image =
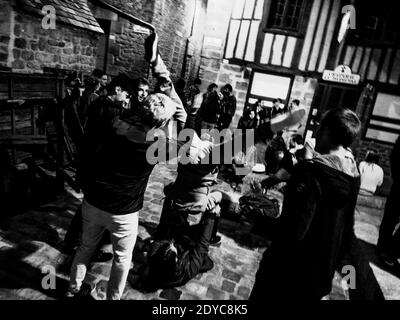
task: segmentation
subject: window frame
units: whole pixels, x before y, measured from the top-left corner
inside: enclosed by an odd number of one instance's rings
[[[392,119],[385,117],[374,115],[374,112],[379,94],[384,94],[389,95],[396,96],[400,97],[400,92],[396,90],[383,90],[377,89],[373,99],[373,106],[370,112],[367,123],[365,125],[366,128],[362,138],[367,141],[372,141],[389,145],[394,145],[395,142],[392,142],[371,137],[367,137],[368,129],[382,130],[381,131],[397,133],[400,137],[400,129],[398,130],[393,129],[389,128],[390,129],[377,125],[371,124],[371,121],[375,120],[389,123],[390,124],[395,124],[400,125],[400,120],[396,119]]]
[[[276,0],[266,0],[267,4],[266,3],[264,14],[265,20],[263,30],[264,33],[270,32],[269,33],[279,34],[301,38],[305,37],[306,32],[309,19],[311,13],[311,9],[313,1],[307,0],[303,0],[302,6],[300,10],[299,18],[299,22],[297,30],[292,30],[283,28],[273,27],[269,26],[269,22],[271,18],[271,13],[272,1],[278,1]],[[289,0],[284,0],[287,1]]]
[[[262,16],[259,18],[255,18],[258,2],[263,0],[255,0],[252,15],[248,18],[244,18],[244,13],[246,8],[246,4],[247,0],[244,0],[244,5],[242,11],[241,18],[233,18],[233,12],[231,12],[225,43],[224,51],[223,55],[224,59],[236,59],[240,60],[245,61],[249,38],[250,37],[251,25],[253,21],[259,21],[261,27],[263,22],[264,14],[264,9],[262,12]],[[242,26],[242,21],[249,21],[249,28],[247,32],[243,55],[242,58],[236,57],[236,53],[238,45],[238,42]],[[233,50],[233,56],[230,58],[226,58],[227,50],[232,21],[239,21],[239,26]],[[265,5],[265,1],[269,0],[264,0],[264,7]]]
[[[245,105],[249,103],[249,99],[253,98],[254,99],[260,99],[269,101],[273,102],[274,98],[268,98],[261,96],[251,94],[251,90],[253,85],[254,77],[255,73],[268,74],[268,75],[277,76],[285,78],[290,78],[290,82],[286,98],[281,102],[286,106],[288,104],[292,90],[295,76],[294,74],[283,74],[280,72],[269,71],[257,69],[253,69],[251,73],[250,80],[246,96]]]

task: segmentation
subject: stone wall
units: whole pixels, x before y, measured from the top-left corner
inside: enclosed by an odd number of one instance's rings
[[[206,0],[165,0],[145,1],[133,0],[129,1],[113,0],[107,0],[107,2],[141,19],[154,25],[159,37],[159,47],[160,53],[166,65],[171,72],[171,77],[175,81],[180,77],[185,54],[186,42],[189,37],[192,26],[193,15],[196,10],[193,32],[188,50],[187,72],[184,78],[190,82],[197,76],[203,36],[206,11]],[[140,76],[146,76],[148,71],[148,64],[144,59],[144,41],[148,34],[143,30],[139,30],[136,26],[124,19],[119,19],[111,22],[108,73],[115,75],[121,72],[126,72],[135,77]]]
[[[17,72],[42,72],[44,67],[74,70],[89,72],[95,67],[96,48],[98,34],[96,33],[66,25],[60,23],[56,24],[56,29],[43,29],[41,25],[42,18],[32,16],[10,5],[10,1],[0,0],[0,5],[2,9],[0,16],[0,66],[7,67]]]

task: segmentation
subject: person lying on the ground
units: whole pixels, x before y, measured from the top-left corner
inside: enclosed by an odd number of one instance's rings
[[[207,211],[203,216],[200,224],[192,227],[187,226],[187,232],[175,235],[173,238],[159,238],[152,243],[148,258],[149,263],[146,278],[144,281],[144,287],[148,289],[166,288],[170,288],[184,285],[198,274],[211,270],[214,265],[208,254],[211,237],[214,227],[216,211]],[[186,225],[187,221],[182,219],[182,224]],[[182,217],[177,214],[177,218]]]

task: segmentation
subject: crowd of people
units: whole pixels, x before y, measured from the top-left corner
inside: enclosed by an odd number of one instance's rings
[[[79,182],[84,195],[83,203],[75,214],[65,239],[65,245],[72,258],[68,297],[79,297],[88,267],[93,259],[113,259],[106,299],[120,299],[124,290],[138,232],[138,219],[149,177],[155,165],[147,161],[146,152],[153,140],[149,141],[149,133],[158,138],[165,137],[165,150],[157,150],[168,153],[171,143],[181,148],[187,141],[178,141],[171,133],[172,120],[177,123],[178,130],[192,129],[191,142],[185,151],[190,163],[178,163],[176,182],[164,187],[165,198],[159,224],[148,255],[148,265],[143,282],[148,288],[167,288],[183,285],[198,274],[213,269],[213,263],[208,254],[209,246],[222,241],[217,233],[222,201],[225,194],[212,188],[216,184],[220,165],[200,162],[206,157],[222,151],[224,144],[215,144],[211,136],[202,134],[202,129],[224,130],[230,127],[237,108],[232,86],[228,83],[219,89],[216,84],[209,85],[205,93],[200,91],[201,82],[198,78],[187,88],[182,78],[174,85],[157,49],[157,36],[154,32],[145,40],[145,57],[151,65],[154,77],[157,81],[154,92],[150,91],[150,83],[144,78],[133,79],[122,74],[113,79],[95,69],[83,93],[79,95],[79,104],[74,100],[76,84],[71,81],[69,94],[64,100],[67,113],[66,122],[77,147]],[[286,142],[281,131],[271,131],[270,121],[276,116],[290,112],[299,106],[299,100],[293,100],[286,108],[280,99],[274,99],[272,108],[266,108],[260,100],[245,107],[237,127],[244,132],[253,129],[257,140],[266,144],[265,161],[268,178],[261,182],[261,188],[268,189],[280,182],[286,182],[285,196],[277,234],[263,256],[250,299],[285,298],[289,287],[304,298],[319,299],[330,293],[334,272],[350,249],[353,240],[354,211],[360,187],[371,194],[382,183],[383,173],[377,163],[377,156],[372,153],[358,166],[350,148],[358,135],[361,127],[360,121],[353,111],[344,108],[330,109],[323,117],[316,136],[315,149],[306,143],[301,135],[295,134]],[[385,214],[387,230],[392,230],[398,205],[393,194]],[[105,258],[100,245],[108,241],[112,246],[112,255]],[[188,223],[188,215],[198,215],[200,223],[193,226]]]

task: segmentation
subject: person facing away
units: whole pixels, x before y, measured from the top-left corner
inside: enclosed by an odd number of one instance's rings
[[[227,84],[222,87],[221,92],[222,96],[220,116],[218,120],[218,129],[220,130],[227,129],[231,123],[232,119],[235,114],[237,105],[237,101],[233,93],[233,89],[231,85]]]
[[[207,89],[207,92],[203,96],[203,100],[198,113],[201,121],[201,126],[200,124],[201,129],[213,129],[217,127],[217,122],[219,118],[220,111],[220,107],[222,96],[217,92],[218,86],[212,82]]]
[[[382,168],[379,165],[380,156],[379,153],[373,151],[369,151],[366,156],[365,160],[360,162],[359,167],[360,174],[361,178],[361,183],[360,190],[367,194],[374,194],[377,188],[382,185],[384,177],[384,173]]]
[[[256,275],[256,280],[250,298],[252,300],[286,299],[288,292],[301,299],[318,300],[331,292],[334,273],[349,250],[354,237],[353,227],[354,223],[354,212],[358,194],[360,182],[357,166],[350,148],[361,128],[360,120],[354,112],[348,109],[336,108],[330,110],[325,113],[320,126],[316,134],[316,153],[313,159],[303,161],[297,164],[288,183],[284,198],[283,207],[276,235],[270,247],[265,252]]]

